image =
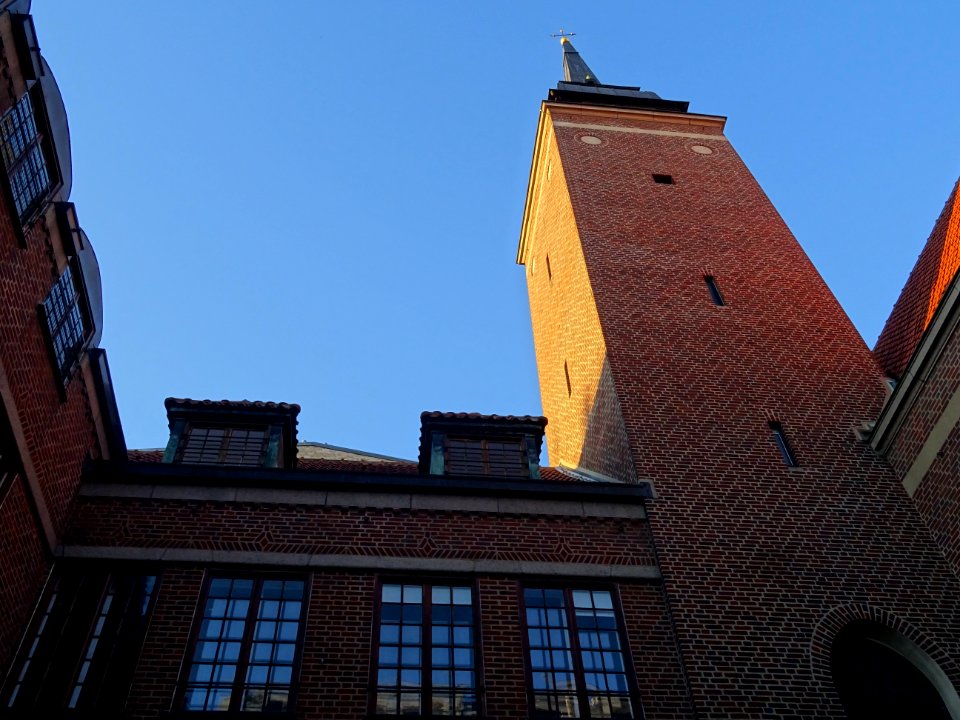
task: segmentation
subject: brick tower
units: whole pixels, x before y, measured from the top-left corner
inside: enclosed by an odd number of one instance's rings
[[[656,491],[647,508],[693,709],[698,717],[841,717],[843,661],[852,628],[871,626],[876,644],[924,659],[914,662],[950,713],[956,712],[960,629],[960,586],[892,470],[862,439],[857,429],[877,416],[886,396],[883,375],[849,319],[724,134],[725,117],[689,113],[686,105],[637,88],[601,84],[567,39],[563,39],[564,79],[542,104],[517,260],[525,266],[551,462],[629,483],[648,480]],[[869,693],[893,708],[897,697],[911,697],[914,718],[923,691],[880,680],[889,670],[876,670]]]

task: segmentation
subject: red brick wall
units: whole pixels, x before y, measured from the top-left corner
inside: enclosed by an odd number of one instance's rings
[[[930,321],[946,289],[960,265],[960,198],[957,185],[955,185],[932,232],[913,269],[877,341],[874,352],[881,365],[888,374],[897,378],[901,377],[923,333]]]
[[[43,219],[33,225],[27,235],[25,248],[19,247],[13,233],[9,212],[4,206],[0,211],[0,358],[29,455],[42,496],[41,506],[47,510],[56,535],[63,533],[78,486],[82,465],[88,456],[98,454],[86,386],[80,374],[76,374],[66,389],[66,400],[62,401],[57,391],[57,372],[51,361],[37,314],[37,305],[43,301],[58,275],[55,257],[55,242]],[[11,628],[23,629],[47,569],[46,560],[40,560],[36,544],[41,532],[32,514],[24,513],[10,526],[4,526],[10,542],[21,545],[31,553],[30,565],[0,564],[0,587],[11,587],[10,593],[20,592],[20,600],[3,609]],[[11,659],[7,645],[0,636],[0,668],[5,669]],[[25,483],[18,483],[19,505],[26,508],[23,493],[29,491]]]
[[[131,718],[153,718],[172,708],[174,692],[187,647],[192,622],[200,593],[203,575],[202,568],[171,567],[164,570],[157,591],[157,596],[135,675],[130,689],[127,710]]]
[[[947,341],[929,375],[918,386],[918,395],[910,407],[887,453],[888,460],[902,478],[913,464],[931,431],[943,414],[950,400],[960,387],[960,337],[955,333]],[[954,428],[916,489],[913,498],[924,519],[954,570],[960,576],[960,489],[957,485],[958,468],[960,468],[960,431]]]
[[[592,297],[585,260],[577,238],[577,232],[557,145],[552,135],[546,140],[537,186],[532,190],[537,201],[532,244],[525,259],[533,329],[544,412],[550,421],[545,429],[551,464],[591,470],[622,481],[636,481],[619,399],[610,371],[602,329]]]
[[[64,544],[110,547],[149,547],[329,554],[372,554],[415,557],[469,558],[646,565],[654,565],[646,521],[637,520],[571,517],[511,516],[433,511],[389,510],[167,500],[82,498]]]
[[[54,241],[44,218],[33,225],[28,233],[26,250],[17,246],[7,213],[0,213],[0,319],[0,354],[44,499],[57,532],[62,532],[79,481],[80,470],[89,453],[98,454],[85,385],[81,376],[76,374],[66,388],[66,402],[62,401],[57,392],[57,372],[51,361],[37,314],[37,305],[43,301],[59,274],[55,257]]]
[[[694,700],[702,717],[759,716],[827,717],[839,713],[835,693],[810,674],[811,638],[819,619],[832,608],[855,601],[883,607],[919,627],[954,657],[960,657],[960,586],[891,469],[854,436],[854,428],[876,417],[885,396],[880,370],[862,340],[741,159],[713,125],[686,117],[687,125],[624,114],[614,119],[568,106],[550,111],[559,122],[629,126],[637,132],[554,126],[577,233],[563,227],[543,229],[533,245],[578,242],[583,255],[592,296],[638,476],[652,479],[659,496],[647,508]],[[786,468],[772,439],[768,420],[781,421],[801,467]],[[595,336],[567,336],[569,329],[559,323],[535,336],[540,344],[596,343]],[[714,275],[729,305],[713,305],[703,275]],[[545,408],[557,384],[541,369]],[[541,310],[547,288],[530,290],[535,317]],[[652,173],[672,174],[675,185],[654,184]],[[578,139],[583,134],[598,136],[603,144],[589,146]],[[712,155],[692,152],[694,144],[713,149]],[[559,210],[537,207],[545,217]],[[566,313],[581,312],[572,302]]]
[[[10,658],[16,650],[27,619],[30,615],[48,572],[49,566],[21,477],[17,476],[12,479],[10,487],[0,499],[0,604],[0,659]],[[4,664],[0,669],[0,675],[6,669]]]

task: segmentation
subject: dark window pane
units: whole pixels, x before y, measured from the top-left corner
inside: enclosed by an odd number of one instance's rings
[[[401,605],[390,603],[384,603],[381,608],[381,622],[399,623],[401,619]]]

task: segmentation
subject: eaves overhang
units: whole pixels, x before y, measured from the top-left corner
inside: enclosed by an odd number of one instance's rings
[[[560,83],[557,88],[549,90],[547,101],[568,104],[582,104],[632,109],[646,109],[682,113],[687,113],[689,102],[663,99],[652,93],[644,93],[637,88],[624,86],[594,85],[574,83]]]
[[[435,495],[542,499],[547,500],[575,500],[610,503],[641,504],[653,496],[650,484],[645,482],[634,484],[537,480],[501,480],[493,478],[469,476],[387,475],[368,472],[338,472],[242,467],[226,467],[98,460],[87,463],[83,478],[83,484],[196,486],[203,487],[285,489],[307,491],[347,491],[355,493],[411,493]]]

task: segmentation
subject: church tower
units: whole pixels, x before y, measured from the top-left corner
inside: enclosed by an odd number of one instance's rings
[[[525,267],[551,463],[628,483],[647,481],[655,490],[647,508],[692,704],[698,717],[843,717],[843,711],[891,710],[901,697],[910,718],[925,701],[942,717],[959,717],[960,586],[890,467],[864,442],[863,425],[877,417],[887,394],[883,373],[843,310],[725,135],[725,117],[688,112],[688,105],[636,87],[602,84],[569,41],[562,38],[564,78],[542,104],[517,258]]]

